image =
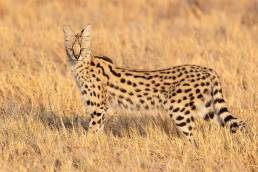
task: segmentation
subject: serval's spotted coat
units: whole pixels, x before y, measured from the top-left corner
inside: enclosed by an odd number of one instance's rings
[[[213,70],[208,68],[194,65],[184,65],[160,70],[146,71],[126,69],[115,66],[109,58],[105,57],[95,57],[91,55],[90,44],[90,27],[89,26],[76,35],[74,34],[69,27],[64,27],[65,42],[65,46],[68,58],[71,68],[87,109],[91,116],[91,120],[89,126],[90,130],[97,131],[103,128],[108,108],[121,108],[133,110],[140,110],[161,109],[165,110],[170,117],[174,120],[178,129],[190,140],[192,135],[192,131],[194,127],[194,119],[199,116],[206,120],[215,119],[222,126],[227,125],[233,133],[239,128],[243,128],[245,124],[230,113],[223,97],[221,86],[218,76]]]

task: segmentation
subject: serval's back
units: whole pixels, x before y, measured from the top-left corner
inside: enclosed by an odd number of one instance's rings
[[[105,116],[109,108],[117,108],[128,109],[136,111],[141,110],[161,109],[166,111],[169,116],[174,120],[177,127],[190,141],[194,127],[194,121],[196,117],[200,117],[206,120],[214,119],[222,126],[227,125],[233,133],[239,128],[244,128],[244,123],[232,115],[229,111],[223,97],[221,85],[217,74],[211,69],[204,67],[193,65],[184,65],[158,70],[147,71],[127,69],[118,67],[113,64],[111,59],[107,57],[99,57],[91,55],[90,42],[90,25],[79,33],[74,34],[69,27],[64,27],[65,41],[65,46],[69,63],[75,79],[81,93],[83,100],[88,112],[91,116],[91,120],[89,125],[89,129],[95,132],[104,128]]]

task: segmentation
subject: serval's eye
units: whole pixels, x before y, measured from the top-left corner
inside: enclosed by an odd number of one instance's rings
[[[69,55],[70,53],[71,55],[75,53],[74,52],[73,48],[68,48]]]
[[[80,55],[82,52],[83,51],[87,48],[81,48],[80,51]]]

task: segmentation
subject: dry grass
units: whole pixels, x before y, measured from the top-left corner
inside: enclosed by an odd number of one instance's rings
[[[165,0],[161,1],[151,0],[112,0],[108,1],[102,0],[87,1],[79,0],[70,1],[66,0],[22,0],[0,0],[0,144],[0,171],[7,171],[186,171],[258,171],[258,126],[258,23],[258,2],[246,0],[237,1],[233,0],[184,0]],[[154,117],[143,114],[125,114],[121,112],[116,112],[109,118],[105,134],[94,136],[85,134],[84,127],[87,123],[87,118],[77,90],[67,67],[66,57],[64,52],[62,26],[68,24],[79,30],[88,23],[92,23],[93,31],[92,49],[96,55],[106,55],[112,57],[115,63],[120,66],[143,69],[153,69],[184,64],[195,64],[204,65],[215,69],[221,76],[227,101],[232,112],[247,122],[250,128],[248,133],[239,133],[232,136],[225,130],[214,124],[198,122],[199,131],[196,137],[198,148],[193,147],[180,138],[175,131],[172,122],[162,116]]]

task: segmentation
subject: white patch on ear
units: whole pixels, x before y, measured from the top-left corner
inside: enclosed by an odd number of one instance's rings
[[[74,33],[69,26],[64,26],[63,29],[66,42],[68,40],[73,36],[74,36]]]
[[[82,44],[81,43],[82,48],[86,48],[86,49],[90,50],[90,37],[91,27],[89,24],[87,27],[81,30]]]
[[[90,39],[91,25],[89,25],[81,31],[81,36],[85,39],[89,40]]]

